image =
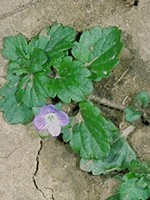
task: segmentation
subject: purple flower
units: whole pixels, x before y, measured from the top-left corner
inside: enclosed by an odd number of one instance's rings
[[[57,110],[57,108],[53,105],[48,105],[41,107],[41,108],[37,116],[34,118],[33,123],[36,128],[37,129],[41,131],[45,131],[47,130],[51,135],[56,137],[57,136],[59,135],[61,131],[61,127],[62,127],[66,126],[69,122],[69,118],[67,114],[65,112]]]

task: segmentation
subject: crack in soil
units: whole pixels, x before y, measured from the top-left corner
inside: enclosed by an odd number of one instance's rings
[[[51,195],[52,200],[55,200],[54,195],[54,190],[51,188],[45,187],[45,189],[48,189],[52,191],[52,197]]]
[[[36,180],[34,176],[32,178],[35,188],[42,194],[44,198],[48,200],[45,195],[43,191],[39,188],[36,182]]]
[[[40,140],[40,145],[39,149],[37,153],[36,160],[36,168],[34,174],[34,176],[36,176],[39,168],[39,157],[43,146],[43,142],[44,141]]]
[[[31,1],[27,4],[15,9],[15,10],[12,11],[7,13],[0,16],[0,20],[2,20],[13,15],[22,11],[30,7],[34,6],[38,3],[40,2],[36,1],[33,0]]]
[[[36,176],[38,172],[39,168],[39,160],[40,154],[43,146],[43,142],[44,141],[40,140],[40,146],[37,153],[36,158],[36,168],[34,173],[32,177],[33,183],[36,189],[42,194],[45,199],[47,199],[44,193],[38,186],[36,180]]]

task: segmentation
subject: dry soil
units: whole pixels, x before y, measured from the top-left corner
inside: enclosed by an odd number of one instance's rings
[[[50,25],[54,22],[62,23],[64,25],[70,25],[80,31],[95,26],[101,25],[102,27],[113,26],[118,26],[123,32],[123,38],[125,47],[122,53],[120,65],[114,70],[111,77],[101,83],[95,86],[95,94],[105,97],[119,103],[123,103],[124,99],[131,96],[136,92],[143,90],[150,92],[150,0],[140,0],[136,1],[132,0],[67,0],[0,0],[0,48],[2,48],[2,41],[5,36],[21,33],[30,38],[37,34],[43,28]],[[93,176],[80,170],[78,164],[80,159],[71,152],[68,146],[55,139],[50,138],[42,142],[31,124],[26,126],[18,125],[12,126],[7,123],[3,117],[2,113],[0,113],[0,132],[1,136],[0,145],[0,199],[5,200],[99,200],[104,200],[115,192],[118,182],[114,179],[107,176]],[[148,161],[150,158],[150,127],[141,123],[130,136],[128,140],[140,159]],[[5,77],[7,61],[0,56],[0,75]],[[118,126],[123,121],[122,114],[119,115],[114,112],[111,112],[111,117]],[[4,79],[0,76],[0,84],[4,85]],[[110,112],[105,109],[106,114]]]

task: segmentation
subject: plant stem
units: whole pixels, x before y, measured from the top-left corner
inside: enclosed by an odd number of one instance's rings
[[[135,126],[131,125],[121,131],[122,132],[122,136],[126,139],[130,133],[131,133],[135,130]]]
[[[131,125],[126,128],[122,130],[121,131],[121,135],[115,140],[110,144],[112,145],[122,138],[122,137],[126,139],[127,139],[127,138],[131,132],[132,133],[135,129],[135,126]]]
[[[117,110],[122,111],[126,108],[125,107],[124,105],[113,102],[105,98],[101,98],[97,96],[93,95],[91,95],[91,97],[90,95],[88,99],[92,101],[102,105],[105,106],[112,108]]]

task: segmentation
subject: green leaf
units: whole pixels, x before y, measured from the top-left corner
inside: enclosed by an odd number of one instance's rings
[[[110,134],[112,138],[111,142],[109,142],[110,147],[108,156],[105,158],[101,158],[97,160],[95,159],[88,159],[82,158],[80,162],[80,167],[83,171],[92,172],[93,175],[105,174],[107,173],[115,170],[120,171],[126,169],[131,161],[136,159],[136,156],[134,152],[129,145],[125,139],[120,136],[119,131],[112,122],[107,120],[104,117],[103,119],[104,123],[101,123],[101,126],[105,127],[105,130]],[[97,127],[95,123],[93,127]],[[91,127],[93,123],[94,122],[91,122]],[[90,120],[90,115],[88,115],[89,117]]]
[[[41,107],[32,107],[32,109],[34,116],[38,115],[39,112]]]
[[[71,135],[69,144],[74,152],[75,152],[81,155],[81,156],[85,156],[85,157],[91,152],[87,152],[86,149],[84,151],[84,146],[81,146],[85,144],[82,144],[82,140],[80,134],[81,134],[80,125],[78,124],[76,124],[73,128]]]
[[[128,168],[129,168],[129,171],[133,173],[144,174],[144,173],[149,174],[150,174],[150,167],[146,164],[148,163],[137,161],[139,160],[135,160],[131,162]]]
[[[145,108],[149,105],[150,101],[150,97],[149,94],[145,91],[143,91],[139,93],[135,96],[135,100],[139,107],[140,106],[141,108]]]
[[[80,124],[77,124],[73,127],[72,134],[70,141],[70,145],[73,150],[78,153],[79,153],[82,158],[87,159],[97,159],[104,158],[108,156],[110,152],[110,143],[112,140],[111,136],[111,132],[109,132],[109,122],[104,119],[100,113],[99,109],[96,107],[90,102],[83,102],[79,104],[80,108],[81,115],[83,120]]]
[[[23,74],[35,73],[36,72],[43,70],[43,66],[46,62],[48,60],[47,56],[43,50],[33,45],[31,45],[32,41],[28,43],[27,39],[22,35],[21,34],[14,36],[10,36],[4,39],[3,44],[4,47],[2,51],[2,55],[6,58],[10,60],[10,62],[8,66],[8,72],[11,73],[15,74],[19,76]]]
[[[69,142],[72,136],[72,132],[73,122],[74,117],[69,117],[69,124],[66,126],[62,128],[61,133],[63,134],[62,137],[64,141],[65,142],[67,142],[65,143]]]
[[[53,24],[51,27],[44,30],[40,33],[40,37],[48,38],[49,40],[45,46],[44,48],[46,52],[48,52],[49,57],[52,59],[54,59],[62,57],[66,51],[67,50],[71,48],[72,48],[74,40],[75,40],[77,32],[72,28],[67,26],[65,27],[60,24]]]
[[[109,172],[117,170],[118,171],[124,170],[129,164],[132,160],[136,159],[135,153],[133,151],[126,141],[122,138],[121,138],[116,141],[117,142],[112,143],[112,145],[110,149],[110,152],[107,158],[98,160],[92,159],[91,160],[82,158],[80,162],[80,166],[81,170],[89,172],[92,172],[93,175],[97,175],[109,173]]]
[[[25,74],[31,74],[35,73],[39,71],[44,71],[45,69],[45,67],[43,66],[46,62],[48,58],[47,57],[45,53],[44,54],[43,50],[39,49],[35,49],[32,53],[32,54],[27,56],[29,56],[29,59],[23,59],[13,62],[9,63],[8,67],[8,71],[17,75],[17,74],[20,75],[27,73]],[[21,70],[22,73],[20,73]],[[18,72],[19,71],[19,74]]]
[[[116,66],[119,62],[118,58],[120,53],[123,46],[121,39],[121,31],[116,27],[110,27],[102,29],[101,27],[95,27],[82,33],[79,42],[75,42],[75,44],[73,48],[72,49],[72,53],[75,58],[80,61],[91,70],[92,74],[91,78],[94,80],[99,80],[102,78],[108,77],[112,68]]]
[[[16,100],[15,95],[16,89],[16,85],[14,85],[12,83],[8,84],[5,84],[0,90],[0,95],[4,97],[0,99],[0,111],[3,111],[5,117],[10,124],[16,124],[20,123],[22,124],[26,124],[32,121],[34,115],[33,114],[32,110],[28,108],[24,105],[20,105]]]
[[[53,24],[52,26],[48,28],[41,31],[40,35],[39,35],[35,37],[28,43],[28,39],[24,36],[21,34],[19,34],[15,36],[10,36],[6,37],[3,41],[3,46],[2,55],[7,59],[11,61],[15,61],[20,63],[20,61],[24,60],[28,61],[34,50],[37,52],[34,52],[35,56],[33,56],[37,59],[41,57],[41,54],[39,57],[38,54],[39,54],[36,49],[38,49],[46,51],[49,55],[51,59],[59,58],[60,57],[66,53],[66,50],[70,49],[72,47],[77,33],[76,32],[73,28],[69,27],[65,27],[60,24]]]
[[[22,67],[21,68],[20,64],[14,62],[10,62],[7,67],[8,67],[7,72],[10,74],[15,74],[17,76],[21,76],[23,74],[28,74],[28,68]]]
[[[124,110],[126,121],[131,122],[133,122],[139,120],[141,118],[142,114],[141,112],[137,111],[137,109],[132,106],[130,106],[125,109]]]
[[[150,195],[150,169],[148,165],[146,163],[138,161],[139,160],[132,160],[128,168],[129,170],[129,172],[123,176],[123,181],[116,194],[116,196],[118,196],[120,200],[124,199],[129,200],[145,200],[149,199]],[[113,200],[113,196],[109,198],[107,199],[109,200]]]
[[[23,57],[26,59],[27,57],[27,39],[21,34],[19,34],[15,36],[10,36],[6,37],[3,41],[3,47],[4,47],[2,51],[2,53],[3,57],[11,61],[17,61]]]
[[[60,102],[58,103],[56,103],[55,106],[57,109],[58,110],[62,110],[62,103]]]
[[[149,191],[148,187],[147,187],[150,182],[148,183],[145,181],[143,177],[139,178],[136,178],[133,173],[130,173],[126,174],[123,178],[124,182],[121,185],[119,189],[120,199],[133,200],[147,200],[149,196]]]
[[[90,75],[90,71],[82,66],[81,62],[75,61],[73,61],[71,57],[64,57],[58,65],[59,66],[54,66],[57,72],[57,73],[53,80],[52,78],[50,81],[49,88],[50,96],[53,98],[57,95],[59,99],[66,103],[70,103],[71,101],[72,100],[78,102],[84,100],[86,96],[87,96],[92,92],[93,88],[92,81],[89,79],[88,78]]]
[[[29,49],[31,53],[34,49],[40,49],[45,50],[46,47],[48,43],[50,38],[47,36],[37,35],[36,37],[32,38],[32,39],[29,44]],[[42,30],[45,31],[45,30],[46,29]]]
[[[47,57],[45,53],[44,54],[43,50],[39,49],[35,49],[31,55],[30,57],[30,61],[28,65],[28,70],[30,73],[34,73],[40,71],[44,70],[43,69],[43,66],[46,62],[48,58]]]
[[[50,77],[49,79],[46,72],[38,72],[33,75],[32,74],[26,75],[20,79],[17,87],[16,96],[17,101],[25,105],[30,108],[35,107],[40,107],[46,104],[46,100],[49,95],[48,86],[48,85],[50,82]]]
[[[67,128],[69,127],[66,127],[62,129],[61,133],[63,133],[63,141],[67,143],[68,142],[70,141],[71,135],[71,127]]]

